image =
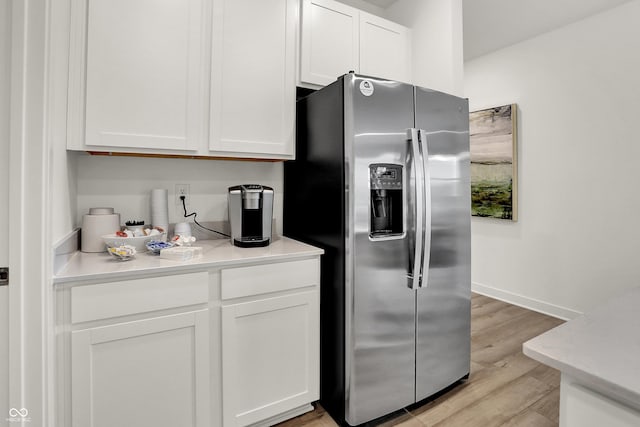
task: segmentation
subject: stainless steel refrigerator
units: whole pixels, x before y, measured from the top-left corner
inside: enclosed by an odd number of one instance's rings
[[[297,139],[296,160],[284,164],[284,235],[325,248],[321,270],[321,405],[341,424],[356,425],[371,421],[430,397],[467,377],[470,370],[470,187],[469,116],[467,99],[402,83],[348,73],[332,84],[297,101]]]

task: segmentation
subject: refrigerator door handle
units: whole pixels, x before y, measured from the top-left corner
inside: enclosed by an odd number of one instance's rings
[[[428,165],[429,157],[429,150],[426,130],[420,129],[419,134],[422,150],[423,159],[422,163],[423,171],[424,203],[423,216],[423,235],[421,252],[422,256],[420,275],[421,275],[420,287],[426,288],[428,285],[428,279],[430,262],[431,246],[432,213],[431,192],[431,180],[430,169]]]
[[[420,134],[418,129],[413,128],[408,131],[412,155],[412,166],[414,173],[415,183],[413,187],[414,197],[414,229],[415,235],[413,240],[414,244],[410,250],[413,250],[413,262],[410,263],[408,275],[409,280],[408,287],[414,290],[421,288],[422,274],[422,268],[424,253],[424,223],[425,215],[424,211],[425,207],[424,190],[424,164],[420,139]]]

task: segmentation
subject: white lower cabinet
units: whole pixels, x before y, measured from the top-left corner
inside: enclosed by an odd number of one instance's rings
[[[319,399],[319,255],[300,259],[213,268],[203,271],[79,283],[60,286],[56,291],[57,427],[102,427],[125,426],[148,427],[226,427],[250,425],[270,425],[313,409],[309,403]]]
[[[258,422],[308,404],[319,398],[319,311],[318,290],[304,292],[222,306],[223,421],[225,426],[244,426]]]
[[[220,273],[221,291],[222,400],[223,426],[228,427],[252,425],[270,425],[311,410],[310,403],[319,398],[319,299],[320,261],[316,258],[222,269]]]
[[[139,427],[209,426],[209,324],[208,309],[75,331],[71,338],[72,426],[77,427],[108,427],[129,425]]]
[[[57,292],[57,320],[59,335],[57,340],[59,405],[57,426],[90,427],[134,426],[139,427],[210,427],[211,409],[211,323],[209,305],[209,273],[204,271],[179,274],[155,276],[125,280],[86,283],[60,288]]]
[[[583,385],[577,380],[563,372],[561,376],[560,395],[560,404],[559,427],[598,427],[602,426],[613,427],[635,427],[640,426],[640,408],[630,406]]]

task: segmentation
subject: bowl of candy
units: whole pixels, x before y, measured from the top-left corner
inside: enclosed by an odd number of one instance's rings
[[[121,245],[119,246],[112,246],[108,247],[108,252],[115,258],[120,261],[127,261],[133,259],[137,251],[134,246],[128,245]]]
[[[145,227],[142,225],[130,225],[128,221],[125,229],[114,232],[116,233],[101,236],[107,247],[118,247],[124,245],[133,246],[137,252],[146,252],[147,250],[146,243],[153,240],[162,241],[166,241],[166,231],[157,228]]]
[[[149,241],[156,239],[161,236],[144,236],[134,237],[122,236],[118,234],[110,234],[102,236],[102,238],[108,248],[115,247],[119,247],[124,245],[128,246],[132,246],[138,252],[147,252],[146,243]]]

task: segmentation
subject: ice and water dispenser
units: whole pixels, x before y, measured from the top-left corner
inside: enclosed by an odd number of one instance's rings
[[[371,209],[370,222],[370,238],[377,238],[388,237],[403,234],[403,199],[402,166],[394,164],[378,163],[369,165],[370,177],[370,205]]]

